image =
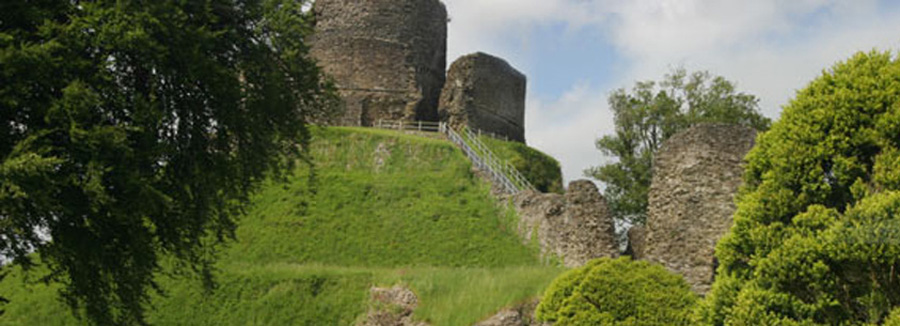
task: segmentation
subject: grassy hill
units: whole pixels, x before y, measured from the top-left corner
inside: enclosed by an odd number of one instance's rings
[[[414,317],[439,325],[470,325],[503,307],[539,294],[562,269],[541,264],[535,247],[523,245],[515,232],[516,218],[514,212],[488,195],[491,187],[472,173],[470,164],[459,150],[444,140],[380,130],[353,128],[325,128],[315,130],[312,150],[316,163],[313,178],[305,166],[286,182],[269,182],[257,195],[237,228],[237,240],[223,249],[218,265],[218,288],[207,293],[197,280],[186,277],[164,276],[159,279],[167,294],[156,298],[148,320],[155,325],[353,325],[366,311],[369,287],[405,284],[418,294],[420,303]],[[0,285],[0,294],[10,299],[0,325],[78,325],[56,297],[55,287],[33,282],[41,275],[33,273],[28,283],[16,269]],[[558,184],[558,165],[554,160],[518,144],[494,141],[489,146],[508,159],[556,166],[556,182],[552,172],[530,173],[534,183]]]
[[[499,140],[488,136],[481,136],[480,140],[499,158],[510,163],[527,179],[528,179],[537,190],[547,193],[563,193],[562,177],[559,163],[553,158],[541,152],[522,143]]]

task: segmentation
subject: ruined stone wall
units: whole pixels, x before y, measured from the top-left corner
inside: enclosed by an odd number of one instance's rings
[[[502,59],[480,52],[461,57],[452,63],[447,75],[447,81],[441,94],[439,112],[442,121],[446,121],[456,127],[463,125],[504,136],[516,141],[524,142],[524,117],[526,82],[526,77]]]
[[[696,293],[705,294],[713,281],[715,264],[714,259],[715,244],[730,227],[735,207],[733,199],[742,181],[742,160],[754,143],[756,133],[753,129],[729,124],[701,124],[673,136],[664,143],[655,157],[652,182],[649,192],[649,207],[647,225],[642,232],[634,232],[635,236],[644,232],[645,239],[635,241],[641,245],[633,246],[635,257],[660,263],[669,269],[682,274]]]
[[[520,217],[519,232],[526,244],[536,238],[543,254],[551,254],[562,258],[564,265],[568,267],[578,267],[592,259],[604,257],[618,257],[618,249],[616,244],[613,219],[609,213],[606,202],[593,183],[584,179],[570,183],[565,195],[548,193],[522,192],[514,196],[514,203]]]
[[[438,0],[316,0],[313,9],[317,19],[314,36],[311,40],[311,55],[316,58],[326,74],[334,78],[344,102],[344,113],[339,124],[370,126],[379,119],[437,121],[437,105],[445,78],[447,23],[446,7]]]

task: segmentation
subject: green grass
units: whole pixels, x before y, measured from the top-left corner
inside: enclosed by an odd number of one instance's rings
[[[478,268],[435,268],[415,271],[404,278],[403,282],[409,285],[420,298],[420,306],[413,315],[418,319],[427,321],[434,325],[471,325],[492,315],[500,308],[523,302],[532,298],[539,297],[555,277],[565,271],[557,267],[530,267]]]
[[[536,248],[524,245],[515,232],[517,218],[513,211],[491,197],[489,185],[472,174],[471,166],[460,151],[447,141],[382,130],[351,128],[314,129],[315,178],[311,178],[305,166],[285,182],[270,182],[258,193],[238,225],[237,240],[224,248],[218,262],[217,289],[207,293],[196,279],[159,278],[167,296],[154,298],[148,318],[153,325],[352,325],[364,315],[370,286],[406,285],[419,295],[420,306],[414,316],[436,325],[470,325],[511,304],[537,296],[562,269],[541,264]],[[56,287],[40,284],[24,285],[21,273],[14,271],[0,285],[0,294],[11,299],[0,325],[78,325],[56,296]]]
[[[316,162],[316,179],[311,183],[306,176],[308,171],[301,171],[286,185],[273,184],[262,191],[238,231],[241,241],[232,248],[228,256],[255,263],[281,262],[383,267],[420,265],[429,266],[511,266],[534,265],[537,261],[531,250],[523,246],[515,233],[514,217],[489,196],[489,186],[472,174],[468,162],[459,151],[448,142],[405,136],[388,136],[367,130],[348,131],[336,128],[322,131],[320,135],[330,141],[315,143],[314,155],[329,159]]]
[[[478,138],[500,159],[508,162],[516,168],[537,190],[547,193],[563,193],[563,188],[561,170],[558,161],[546,154],[519,142],[501,140],[487,136],[482,136]]]
[[[374,274],[365,270],[341,270],[310,268],[290,269],[267,265],[263,266],[225,266],[217,275],[217,288],[212,291],[205,290],[198,280],[160,277],[160,283],[166,292],[165,296],[154,296],[152,312],[148,314],[148,321],[154,325],[351,325],[364,312],[369,286],[375,282]],[[0,325],[83,325],[69,311],[56,296],[57,285],[48,286],[41,283],[24,284],[20,272],[13,272],[3,283],[0,292],[12,301],[3,308],[7,311],[0,319]]]

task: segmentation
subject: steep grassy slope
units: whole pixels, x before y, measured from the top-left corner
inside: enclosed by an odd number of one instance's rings
[[[223,250],[219,262],[219,288],[207,293],[195,279],[160,277],[168,295],[154,300],[155,308],[148,318],[156,325],[351,325],[364,313],[370,285],[408,284],[421,298],[415,317],[439,325],[470,325],[504,306],[539,294],[562,269],[540,265],[535,248],[524,246],[514,232],[516,216],[489,196],[489,186],[472,174],[470,164],[450,142],[387,131],[351,128],[316,129],[312,153],[316,158],[313,179],[304,167],[286,183],[270,182],[260,191],[237,229],[238,240]],[[77,324],[55,297],[54,288],[38,284],[23,286],[21,273],[14,272],[0,284],[0,293],[12,299],[0,321],[0,325],[70,325]]]
[[[499,158],[510,163],[541,192],[546,192],[563,193],[563,188],[561,171],[559,163],[552,157],[546,154],[519,142],[515,142],[499,140],[488,136],[482,136],[478,138]]]

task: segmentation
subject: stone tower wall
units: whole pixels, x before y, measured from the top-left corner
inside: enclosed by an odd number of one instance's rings
[[[640,232],[634,232],[635,237],[642,232],[645,239],[635,239],[640,245],[634,246],[634,255],[639,258],[660,263],[669,269],[682,274],[696,293],[704,294],[708,291],[713,280],[715,267],[714,254],[715,243],[731,228],[733,214],[735,210],[734,197],[742,183],[743,159],[754,143],[756,132],[752,129],[740,126],[724,124],[701,124],[673,136],[664,143],[655,157],[652,182],[649,192],[649,208],[647,226]]]
[[[437,105],[445,78],[447,25],[447,14],[445,6],[438,0],[316,0],[313,10],[316,16],[316,30],[312,41],[311,55],[316,58],[326,74],[334,78],[343,99],[345,112],[338,124],[370,126],[379,119],[437,121]]]
[[[447,81],[442,92],[439,107],[439,113],[442,121],[446,121],[453,126],[466,126],[508,137],[512,140],[524,142],[524,116],[526,85],[526,77],[502,59],[479,52],[461,57],[452,63],[447,76]]]
[[[519,228],[520,235],[526,244],[536,239],[543,255],[554,255],[561,258],[565,266],[570,267],[583,266],[588,260],[604,257],[616,258],[618,254],[613,219],[609,212],[605,199],[592,182],[584,180],[572,181],[565,194],[522,192],[515,195],[514,203],[520,217]]]

